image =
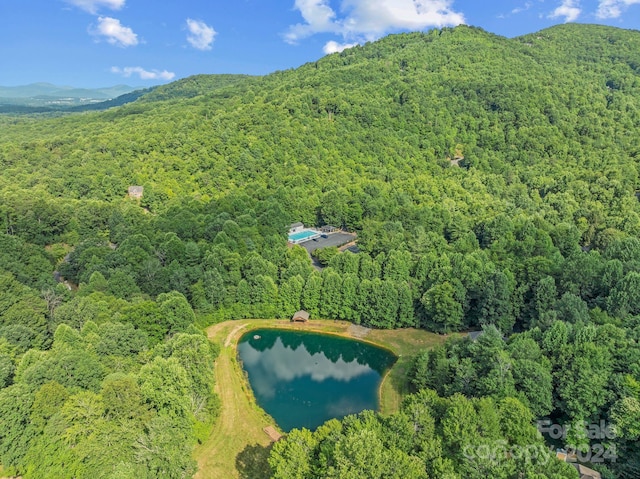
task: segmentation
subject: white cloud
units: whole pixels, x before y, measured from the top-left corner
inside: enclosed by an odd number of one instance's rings
[[[533,5],[531,2],[527,2],[523,5],[525,6],[514,8],[511,12],[511,14],[515,15],[516,14],[521,13],[530,9]]]
[[[564,17],[564,23],[576,21],[575,20],[579,17],[582,12],[581,8],[579,8],[579,0],[563,0],[562,4],[555,9],[549,16],[549,18],[555,18]]]
[[[138,44],[137,34],[135,34],[131,28],[122,25],[119,20],[109,17],[98,17],[98,25],[89,31],[94,35],[105,37],[107,42],[111,44],[123,47],[134,46]]]
[[[213,28],[202,21],[190,19],[186,19],[187,27],[190,33],[187,37],[188,42],[195,48],[199,50],[211,50],[214,38],[217,33]]]
[[[612,18],[618,18],[626,8],[632,5],[636,4],[640,4],[640,0],[600,0],[598,9],[596,13],[596,16],[601,19]]]
[[[452,11],[453,0],[341,0],[340,10],[343,14],[340,19],[327,0],[295,0],[295,8],[300,11],[305,23],[301,23],[291,26],[284,37],[287,42],[293,43],[317,33],[333,33],[342,35],[344,38],[373,40],[391,31],[398,30],[420,30],[431,27],[454,26],[465,22],[463,13]]]
[[[118,10],[122,8],[125,4],[125,0],[64,0],[70,4],[76,6],[90,13],[95,14],[101,6],[107,8],[114,10]]]
[[[513,15],[517,15],[521,13],[525,12],[529,10],[533,7],[533,3],[528,1],[523,6],[517,7],[513,9],[508,13],[501,13],[497,15],[497,18],[502,19],[506,19],[512,16]]]
[[[337,52],[341,52],[346,49],[353,47],[357,45],[357,43],[345,43],[341,44],[335,41],[328,41],[323,48],[323,52],[326,54],[336,53]]]
[[[175,77],[175,73],[165,70],[161,71],[157,70],[146,70],[141,67],[126,67],[122,68],[113,66],[111,69],[111,73],[120,74],[125,77],[130,77],[135,74],[138,75],[141,80],[171,80]]]
[[[343,9],[351,10],[351,14],[344,22],[345,28],[350,32],[379,35],[395,29],[419,30],[429,27],[440,27],[450,25],[457,25],[465,22],[464,16],[460,13],[451,10],[453,0],[344,0]]]
[[[300,39],[322,32],[333,32],[337,34],[338,26],[334,21],[336,14],[328,4],[328,0],[295,0],[295,9],[299,10],[305,22],[304,24],[298,24],[291,26],[285,36],[285,40],[289,43],[295,43]]]

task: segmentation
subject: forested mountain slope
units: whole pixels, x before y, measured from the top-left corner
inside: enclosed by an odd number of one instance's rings
[[[437,388],[438,378],[457,378],[461,383],[505,370],[470,369],[476,355],[507,360],[511,379],[502,376],[484,389],[452,388],[438,393],[490,396],[496,401],[515,396],[534,412],[574,421],[604,418],[620,423],[619,447],[626,453],[616,467],[620,477],[638,477],[637,429],[632,428],[640,402],[637,371],[640,303],[640,204],[637,198],[640,147],[640,32],[591,25],[563,25],[511,40],[467,26],[387,37],[299,67],[262,77],[195,76],[158,88],[132,103],[103,112],[75,114],[53,119],[0,117],[0,215],[2,280],[7,286],[0,295],[0,393],[16,421],[0,423],[0,462],[27,475],[41,448],[59,448],[62,463],[74,460],[76,478],[90,476],[89,453],[104,436],[87,437],[85,450],[53,439],[74,425],[77,394],[92,394],[97,432],[110,425],[106,382],[112,373],[124,374],[141,388],[133,403],[142,405],[126,425],[149,441],[159,441],[155,450],[176,457],[177,471],[191,472],[188,450],[142,426],[146,414],[178,424],[188,446],[203,435],[215,412],[215,400],[203,394],[212,379],[177,363],[202,346],[191,325],[197,315],[204,321],[244,317],[287,317],[302,307],[314,317],[344,319],[374,327],[416,326],[440,332],[495,326],[498,335],[527,330],[529,344],[541,343],[535,357],[488,342],[485,349],[450,346],[423,360],[412,378],[416,386]],[[311,225],[333,224],[358,232],[361,253],[333,254],[323,272],[313,270],[304,249],[286,247],[286,227],[296,220]],[[78,351],[91,351],[91,361],[101,363],[101,373],[39,393],[46,384],[45,365],[78,360]],[[173,380],[196,401],[174,407],[172,398],[153,397],[153,374],[160,374],[162,361],[173,361]],[[55,393],[61,407],[33,417],[18,405],[46,395]],[[122,471],[139,471],[137,442],[122,449]],[[570,402],[582,393],[569,387],[576,383],[598,391],[584,408]],[[98,345],[114,337],[130,345],[112,358]],[[53,284],[54,267],[80,289],[70,293]],[[41,441],[18,445],[11,439],[27,426]],[[141,202],[125,198],[130,184],[145,186]],[[524,378],[533,370],[546,390],[540,396]],[[440,362],[436,380],[423,371],[430,362]],[[445,469],[452,474],[467,473],[455,464]],[[417,442],[411,440],[402,454],[412,454]],[[567,362],[583,366],[561,370]]]
[[[115,166],[125,168],[116,176],[121,182],[147,184],[163,199],[168,193],[163,181],[162,162],[153,161],[155,169],[137,168],[155,153],[178,158],[180,164],[170,167],[186,180],[175,193],[215,192],[209,181],[213,174],[220,185],[246,185],[254,174],[268,173],[276,187],[286,175],[341,181],[340,186],[347,186],[340,174],[362,168],[371,180],[392,180],[381,168],[396,174],[432,171],[438,161],[462,151],[468,164],[484,171],[499,172],[536,163],[538,176],[554,174],[559,166],[588,166],[593,152],[599,152],[598,167],[637,155],[640,141],[632,132],[638,121],[637,102],[637,33],[603,27],[567,25],[546,30],[530,37],[508,40],[468,27],[394,36],[329,56],[300,68],[221,87],[197,87],[204,77],[194,77],[157,90],[149,98],[176,98],[165,102],[142,101],[102,115],[68,118],[61,121],[3,128],[4,163],[11,168],[11,146],[32,149],[49,142],[47,168],[77,167],[80,150],[98,175],[97,180]],[[66,196],[102,198],[122,194],[122,190],[93,185],[59,191],[53,182],[49,192]],[[18,165],[20,173],[30,173],[23,165]],[[117,130],[118,142],[109,141]]]

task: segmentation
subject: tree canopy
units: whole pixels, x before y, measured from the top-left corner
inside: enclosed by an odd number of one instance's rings
[[[49,470],[52,477],[89,477],[100,469],[109,477],[182,477],[192,474],[191,448],[206,432],[217,411],[209,370],[215,354],[195,327],[226,319],[288,317],[302,307],[314,318],[343,319],[374,328],[420,327],[439,333],[485,329],[478,342],[451,344],[420,357],[413,378],[416,389],[434,388],[450,410],[478,416],[493,408],[524,417],[555,416],[575,421],[604,417],[619,426],[618,447],[626,453],[614,467],[621,478],[635,477],[640,463],[635,427],[640,377],[636,348],[640,295],[640,212],[638,170],[640,144],[640,33],[602,26],[565,24],[511,40],[468,26],[388,36],[296,68],[260,77],[199,75],[157,88],[130,103],[103,111],[43,116],[0,116],[0,408],[0,463],[27,478]],[[327,425],[323,433],[298,432],[278,453],[288,460],[273,463],[274,474],[304,477],[323,467],[334,476],[449,477],[467,473],[452,450],[480,435],[479,428],[445,421],[434,438],[415,438],[400,413],[383,434],[376,428],[385,420],[371,417]],[[287,227],[298,220],[317,227],[329,224],[357,233],[359,252],[319,250],[321,272],[313,267],[303,247],[287,245]],[[515,424],[490,436],[511,441],[528,428]],[[494,477],[534,474],[518,462]],[[129,186],[143,186],[142,198],[127,197]],[[325,464],[318,448],[330,448],[334,462]],[[98,455],[106,444],[118,444],[111,455]],[[418,441],[431,441],[428,452]]]

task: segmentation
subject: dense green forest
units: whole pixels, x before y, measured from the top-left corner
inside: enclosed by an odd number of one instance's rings
[[[385,418],[367,411],[357,416],[349,416],[341,422],[334,420],[329,421],[312,433],[307,430],[293,430],[287,438],[274,446],[269,459],[274,479],[348,478],[359,479],[374,479],[481,478],[503,478],[560,479],[577,477],[575,469],[569,464],[556,460],[537,433],[531,413],[521,402],[513,398],[496,401],[489,397],[478,399],[468,399],[459,394],[446,399],[440,397],[433,391],[425,389],[415,395],[407,397],[400,411]],[[484,445],[489,453],[476,445]]]
[[[329,56],[299,68],[262,77],[228,75],[191,77],[156,89],[129,104],[101,112],[74,113],[53,119],[0,115],[0,388],[0,463],[25,477],[94,477],[99,469],[108,477],[183,477],[192,473],[191,447],[206,436],[217,411],[211,366],[216,353],[197,328],[223,319],[288,317],[302,307],[315,318],[337,318],[376,328],[417,327],[441,333],[485,328],[479,341],[452,342],[419,358],[411,379],[417,390],[397,415],[387,418],[368,415],[328,424],[314,433],[296,432],[275,448],[271,461],[275,477],[313,477],[331,465],[331,477],[376,477],[352,471],[369,460],[354,448],[365,439],[384,452],[379,470],[396,463],[404,467],[397,477],[473,477],[459,450],[466,445],[501,440],[513,445],[541,445],[532,425],[535,417],[570,423],[607,421],[616,427],[617,460],[598,465],[605,477],[639,477],[640,371],[640,205],[637,194],[640,147],[640,33],[601,26],[568,24],[510,40],[467,26],[391,36]],[[303,248],[286,246],[288,225],[298,220],[313,225],[332,224],[358,233],[359,253],[325,254],[327,267],[316,271]],[[554,463],[536,466],[508,460],[487,477],[574,477],[575,471]],[[447,412],[477,417],[462,438],[445,419]],[[145,186],[142,200],[126,198],[130,185]],[[53,280],[56,269],[73,289]],[[527,423],[511,424],[507,416],[516,414]]]

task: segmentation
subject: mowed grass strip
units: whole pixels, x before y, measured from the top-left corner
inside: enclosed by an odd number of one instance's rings
[[[422,330],[411,328],[391,330],[372,330],[365,339],[374,344],[385,347],[398,356],[397,361],[384,377],[380,390],[380,412],[386,415],[391,414],[399,410],[402,400],[410,391],[407,375],[413,365],[415,357],[423,350],[433,348],[445,342],[450,336],[439,335]]]
[[[195,455],[198,462],[198,471],[194,478],[199,479],[213,479],[249,477],[240,465],[242,454],[248,451],[263,451],[266,458],[270,441],[263,428],[273,424],[272,420],[256,405],[241,368],[236,359],[235,343],[225,346],[226,338],[237,331],[238,326],[244,326],[239,322],[228,321],[209,328],[208,333],[210,339],[222,346],[215,367],[215,389],[221,400],[221,412],[208,440],[196,448]],[[268,478],[267,470],[262,477]],[[258,479],[262,476],[253,476]]]
[[[271,442],[263,428],[277,425],[256,403],[245,374],[237,360],[236,346],[239,339],[243,334],[254,329],[264,328],[288,329],[331,334],[351,338],[348,321],[314,320],[304,323],[293,323],[287,320],[235,320],[217,324],[207,329],[209,339],[222,347],[215,366],[216,390],[221,400],[221,412],[208,440],[196,448],[195,455],[199,468],[195,479],[224,479],[229,478],[252,479],[268,479],[270,472],[266,460],[269,454]],[[372,330],[363,340],[392,351],[399,359],[384,378],[380,394],[382,414],[390,414],[398,410],[404,395],[408,393],[409,388],[406,376],[416,355],[422,350],[433,347],[445,341],[447,337],[416,329]]]

